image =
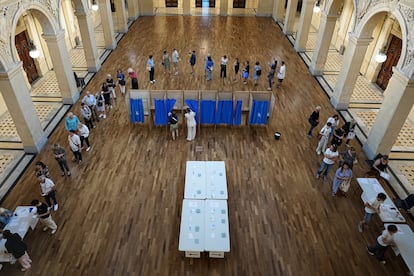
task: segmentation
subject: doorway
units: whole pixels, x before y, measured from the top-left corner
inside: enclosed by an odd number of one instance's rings
[[[246,4],[246,0],[233,0],[233,8],[245,8]]]
[[[386,61],[382,64],[381,69],[378,75],[376,82],[379,87],[384,90],[385,90],[391,77],[392,77],[392,68],[397,65],[398,62],[400,58],[402,46],[402,40],[396,36],[392,35],[391,41],[388,48],[386,55],[387,57]]]
[[[165,5],[167,8],[170,7],[178,7],[178,0],[165,0]]]
[[[23,31],[15,36],[15,44],[19,57],[23,64],[23,68],[26,73],[28,80],[30,84],[32,83],[39,78],[39,75],[33,58],[30,57],[29,53],[30,49],[30,45],[27,34],[25,31]]]
[[[196,8],[215,8],[215,0],[196,0]]]

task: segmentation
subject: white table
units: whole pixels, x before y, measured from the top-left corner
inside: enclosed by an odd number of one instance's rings
[[[381,204],[379,216],[382,221],[385,222],[401,223],[406,222],[405,218],[399,211],[396,207],[391,199],[387,194],[381,185],[376,178],[357,178],[357,182],[363,191],[361,198],[364,203],[376,197],[379,193],[383,193],[387,195],[387,197],[383,204]]]
[[[13,216],[10,221],[3,230],[8,230],[12,233],[18,233],[23,239],[30,228],[34,229],[39,219],[33,216],[37,213],[36,207],[30,206],[18,206],[14,212]],[[14,262],[15,260],[13,256],[6,251],[5,244],[6,240],[1,238],[0,243],[0,262]]]
[[[209,251],[209,256],[213,258],[224,258],[224,252],[229,252],[230,250],[229,224],[228,219],[228,209],[226,200],[211,200],[207,199],[205,202],[205,251]]]
[[[179,242],[179,251],[185,251],[186,257],[200,258],[200,252],[204,251],[204,235],[205,207],[205,200],[194,200],[184,199],[182,206],[182,211],[180,231]]]
[[[186,175],[185,180],[184,199],[206,199],[206,178],[205,165],[205,161],[187,161],[186,166]]]
[[[411,273],[414,273],[414,233],[408,224],[394,224],[398,227],[398,232],[394,236],[394,241],[396,245],[396,249],[394,251],[396,255],[400,254],[409,269]],[[384,224],[384,226],[386,229],[389,224]]]
[[[206,199],[228,199],[227,186],[226,174],[225,163],[224,161],[205,161],[206,181]]]

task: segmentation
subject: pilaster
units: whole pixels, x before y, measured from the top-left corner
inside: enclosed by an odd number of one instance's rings
[[[228,14],[228,0],[221,0],[220,3],[220,15],[223,16],[227,16]],[[233,0],[229,0],[231,1]]]
[[[49,50],[53,65],[53,70],[55,71],[56,77],[60,91],[62,96],[62,100],[64,104],[73,104],[79,98],[79,94],[77,89],[76,84],[71,66],[71,62],[69,57],[69,53],[65,41],[65,33],[63,29],[57,34],[44,34],[42,35],[46,42]]]
[[[288,3],[285,17],[284,21],[283,32],[284,34],[289,35],[293,33],[293,29],[296,15],[298,3],[298,0],[289,0]]]
[[[274,4],[274,0],[260,0],[258,3],[258,7],[257,9],[256,16],[261,17],[268,17],[272,15],[273,6]],[[222,1],[224,0],[220,0]]]
[[[97,0],[98,6],[99,6],[99,10],[98,10],[100,14],[102,27],[104,36],[105,45],[106,49],[111,50],[116,48],[116,42],[114,34],[114,29],[113,22],[110,5],[110,1],[106,0]]]
[[[26,84],[23,71],[22,62],[18,62],[15,66],[5,73],[0,73],[0,85],[5,103],[16,127],[18,133],[22,141],[25,152],[32,153],[38,153],[47,142],[47,138],[41,126],[41,124],[30,96],[30,92]]]
[[[134,21],[139,17],[138,2],[138,0],[127,0],[128,8],[128,19]]]
[[[115,8],[116,6],[115,12],[117,19],[117,31],[120,33],[125,33],[128,31],[127,18],[124,0],[115,0]]]

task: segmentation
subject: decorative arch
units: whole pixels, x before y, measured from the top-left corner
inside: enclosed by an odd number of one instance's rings
[[[339,14],[339,13],[341,9],[343,4],[343,0],[328,0],[325,5],[324,8],[324,12],[327,14]],[[356,0],[353,0],[354,5],[355,7],[355,4]]]
[[[393,15],[399,23],[403,37],[402,42],[403,40],[401,56],[397,66],[408,78],[412,78],[414,73],[414,6],[412,7],[390,1],[387,3],[380,3],[377,1],[369,1],[374,3],[365,10],[358,10],[359,16],[357,13],[357,25],[355,26],[354,33],[356,37],[364,37],[371,36],[374,28],[378,21],[377,18],[383,14],[381,13],[389,13]]]

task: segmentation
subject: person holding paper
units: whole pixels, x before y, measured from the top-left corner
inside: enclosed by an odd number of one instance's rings
[[[373,164],[371,168],[371,171],[367,174],[375,175],[373,176],[378,177],[380,176],[387,180],[389,179],[388,170],[388,155],[384,155],[378,154],[376,159],[375,159]]]

